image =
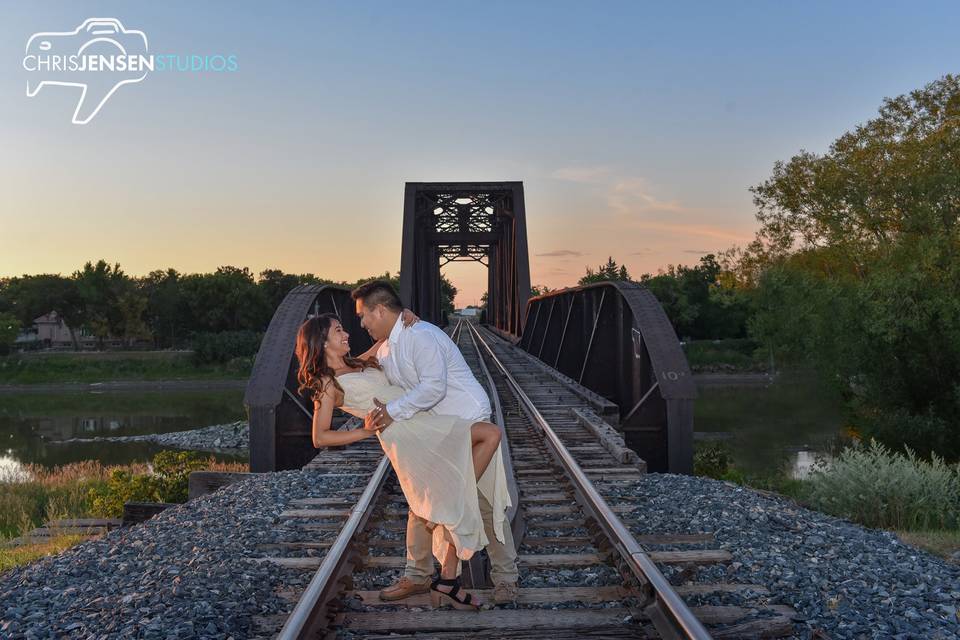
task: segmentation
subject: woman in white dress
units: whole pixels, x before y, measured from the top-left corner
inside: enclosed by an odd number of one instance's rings
[[[298,378],[301,393],[309,388],[314,396],[313,443],[315,447],[342,446],[376,435],[393,466],[411,511],[433,524],[433,554],[441,563],[440,576],[431,583],[431,599],[435,607],[448,604],[461,609],[477,609],[480,605],[478,599],[461,590],[458,576],[459,560],[468,559],[487,544],[477,496],[477,482],[498,449],[502,432],[496,425],[485,422],[474,422],[454,416],[419,413],[407,420],[397,420],[386,430],[376,431],[367,420],[364,428],[347,431],[330,430],[334,406],[363,419],[374,407],[374,400],[388,402],[405,394],[404,388],[390,384],[375,358],[379,342],[359,357],[349,356],[349,336],[335,314],[323,314],[305,321],[298,330],[295,352],[299,362]],[[404,322],[408,324],[416,321],[416,315],[404,310]]]

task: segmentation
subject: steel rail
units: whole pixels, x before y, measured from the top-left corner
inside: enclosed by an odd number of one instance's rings
[[[357,503],[352,509],[349,517],[276,638],[280,640],[300,640],[314,637],[316,633],[326,627],[325,613],[328,602],[334,598],[341,587],[339,583],[347,567],[349,556],[357,550],[352,548],[351,542],[355,535],[363,529],[373,510],[378,496],[389,473],[391,466],[388,458],[383,456]]]
[[[640,583],[652,589],[653,603],[644,609],[662,638],[690,640],[711,640],[710,634],[672,587],[642,547],[596,489],[569,451],[515,379],[496,355],[476,327],[468,323],[468,327],[476,339],[484,348],[519,400],[522,408],[543,433],[555,456],[565,470],[589,510]]]
[[[500,446],[505,475],[507,480],[507,486],[512,505],[506,512],[507,520],[511,527],[515,546],[519,546],[523,539],[525,531],[525,525],[520,508],[520,497],[513,465],[513,458],[506,431],[506,421],[503,413],[501,401],[492,375],[482,357],[482,352],[472,333],[468,331],[468,335],[475,350],[478,358],[478,364],[486,379],[492,408],[492,414],[491,418],[501,431],[501,439]],[[459,323],[457,329],[459,331],[461,327]],[[461,323],[470,321],[460,320]]]

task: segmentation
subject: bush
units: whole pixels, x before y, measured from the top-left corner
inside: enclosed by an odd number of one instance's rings
[[[713,368],[731,368],[747,371],[759,371],[768,369],[768,352],[758,342],[751,339],[726,339],[722,340],[688,340],[682,345],[690,367],[695,371]]]
[[[225,331],[216,333],[198,333],[193,336],[191,343],[194,364],[197,365],[226,363],[236,358],[251,358],[256,354],[263,334],[252,331]]]
[[[724,476],[730,471],[731,465],[731,455],[727,447],[722,444],[714,443],[708,443],[698,447],[694,455],[694,474],[700,476],[705,476],[717,479],[725,479]]]
[[[246,466],[241,463],[220,463],[211,457],[205,457],[203,453],[192,451],[161,451],[155,455],[152,462],[153,473],[138,474],[125,469],[114,469],[105,485],[92,488],[89,493],[92,514],[99,517],[121,517],[123,513],[124,502],[165,502],[182,503],[187,501],[189,473],[193,471],[212,469],[229,471],[246,470]]]
[[[858,445],[847,449],[837,458],[812,472],[806,484],[804,500],[814,508],[873,527],[910,530],[937,529],[955,529],[960,527],[960,466],[947,464],[935,454],[930,461],[923,460],[908,448],[905,454],[894,453],[873,439],[869,446]]]

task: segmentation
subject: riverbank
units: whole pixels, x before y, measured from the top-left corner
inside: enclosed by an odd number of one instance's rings
[[[150,442],[164,446],[188,450],[227,453],[245,453],[249,446],[249,424],[245,421],[237,421],[226,424],[214,425],[204,428],[164,433],[127,436],[101,436],[90,438],[73,438],[62,440],[51,440],[50,444],[63,445],[73,443],[106,442]]]
[[[215,380],[208,379],[186,380],[117,380],[102,382],[73,382],[14,384],[0,384],[0,394],[70,393],[99,393],[121,391],[188,391],[245,389],[248,381],[244,378]]]
[[[217,364],[196,364],[191,351],[166,351],[120,352],[45,352],[12,354],[0,358],[0,386],[16,385],[59,384],[83,384],[128,381],[205,381],[245,379],[249,377],[253,363],[253,357],[241,357]]]

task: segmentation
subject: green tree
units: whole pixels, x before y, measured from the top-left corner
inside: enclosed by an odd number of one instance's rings
[[[187,318],[188,312],[184,296],[180,286],[181,274],[172,267],[165,270],[155,270],[139,280],[138,286],[141,293],[147,300],[144,316],[158,348],[171,347],[176,346],[178,337],[185,337],[189,323]]]
[[[746,324],[750,311],[750,300],[743,292],[731,287],[728,281],[723,278],[724,268],[714,254],[706,254],[696,266],[668,265],[667,270],[660,270],[657,275],[643,274],[639,280],[655,295],[662,306],[680,338],[703,339],[737,338],[746,336]]]
[[[138,320],[129,316],[139,308],[142,314],[142,307],[129,297],[126,312],[121,308],[120,299],[132,293],[135,286],[122,270],[118,262],[112,266],[101,259],[95,264],[88,261],[81,270],[76,271],[73,275],[81,301],[84,326],[98,339],[98,347],[102,349],[104,341],[109,336],[123,337],[128,326],[133,328]]]
[[[84,322],[84,305],[75,280],[56,274],[38,274],[12,278],[8,281],[3,294],[9,304],[9,308],[16,316],[23,328],[32,326],[34,319],[54,310],[70,329],[75,349],[79,348],[78,338],[76,332]]]
[[[117,310],[119,314],[119,335],[131,346],[138,340],[148,340],[152,338],[152,334],[144,318],[148,302],[147,297],[134,290],[130,290],[120,295],[117,299]]]
[[[440,274],[441,312],[444,317],[454,312],[455,308],[454,302],[458,291],[451,281],[447,278],[445,274]]]
[[[303,274],[289,274],[277,269],[268,269],[261,272],[257,283],[262,290],[271,309],[275,310],[291,290],[300,284],[338,284],[333,281],[320,278],[311,273]],[[338,283],[345,286],[345,283]]]
[[[626,281],[631,279],[625,265],[618,265],[611,255],[606,264],[601,265],[595,270],[589,267],[586,268],[586,275],[580,278],[578,285],[583,285],[612,280],[621,280]]]
[[[276,310],[290,291],[297,286],[304,283],[304,278],[295,274],[289,274],[277,269],[268,269],[260,272],[257,286],[261,289],[270,309]]]
[[[264,331],[273,313],[263,290],[258,288],[250,271],[245,267],[221,266],[212,274],[190,274],[181,278],[181,289],[191,322],[190,330],[202,332],[238,331],[243,330]]]
[[[776,162],[771,178],[753,188],[761,230],[744,255],[753,261],[741,270],[741,281],[757,276],[756,315],[750,329],[774,348],[817,364],[829,379],[837,380],[847,395],[854,425],[892,446],[907,445],[923,453],[935,451],[953,458],[960,456],[960,284],[960,170],[960,80],[948,75],[912,93],[883,101],[878,117],[839,137],[823,155],[802,151],[788,162]]]
[[[0,312],[0,354],[8,353],[19,333],[21,327],[20,323],[15,314],[5,311]]]

